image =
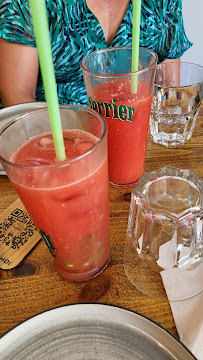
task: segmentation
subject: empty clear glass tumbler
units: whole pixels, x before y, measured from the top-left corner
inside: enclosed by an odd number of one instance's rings
[[[169,300],[178,300],[188,298],[200,292],[203,288],[203,279],[202,275],[203,269],[203,181],[194,171],[177,169],[172,167],[166,167],[150,173],[145,173],[141,178],[137,186],[132,193],[130,210],[127,233],[127,239],[124,258],[124,265],[126,273],[133,284],[142,292],[151,297],[159,299],[165,299],[167,294]]]
[[[154,142],[167,146],[183,145],[185,141],[191,138],[192,136],[203,95],[203,67],[195,64],[182,62],[180,65],[180,69],[176,69],[173,62],[158,64],[156,71],[155,86],[151,112],[150,125],[150,131]]]

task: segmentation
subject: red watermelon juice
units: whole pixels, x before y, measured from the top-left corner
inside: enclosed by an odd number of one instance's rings
[[[107,152],[104,145],[99,144],[100,149],[97,148],[99,139],[87,132],[80,130],[64,130],[64,141],[67,161],[57,164],[53,141],[51,133],[43,133],[32,138],[18,148],[10,158],[10,162],[21,165],[19,170],[16,167],[15,178],[10,177],[11,181],[37,228],[46,242],[53,256],[56,269],[61,275],[69,280],[78,281],[87,280],[100,272],[108,263],[110,246],[109,239],[109,213],[108,180]]]
[[[132,186],[137,183],[144,171],[147,143],[152,97],[152,91],[148,85],[143,82],[138,82],[137,90],[134,95],[131,90],[131,80],[122,78],[107,81],[100,84],[87,90],[88,95],[89,107],[99,112],[106,119],[108,126],[108,146],[109,180],[112,185],[117,186]]]

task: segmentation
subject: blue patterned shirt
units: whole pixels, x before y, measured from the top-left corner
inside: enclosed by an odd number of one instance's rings
[[[58,93],[59,103],[79,104],[87,106],[87,98],[80,65],[82,58],[92,51],[107,47],[104,33],[100,24],[97,19],[88,8],[85,0],[46,0],[46,4],[48,16],[50,36],[52,47],[53,59]],[[179,58],[191,45],[185,34],[182,15],[182,5],[181,0],[142,0],[141,20],[140,31],[140,46],[146,47],[153,50],[158,54],[159,62],[169,58]],[[28,0],[1,0],[0,15],[0,37],[10,42],[15,42],[25,44],[31,46],[36,46],[31,16],[29,7]],[[110,44],[110,47],[132,45],[132,20],[133,0],[130,0],[128,7],[122,22],[114,38]],[[45,101],[45,94],[41,76],[39,73],[36,95],[37,101]]]

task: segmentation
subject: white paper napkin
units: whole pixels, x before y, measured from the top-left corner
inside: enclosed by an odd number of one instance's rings
[[[196,357],[199,360],[203,360],[203,291],[201,293],[193,297],[186,300],[170,302],[170,304],[177,329],[180,339],[186,346]]]
[[[157,264],[165,270],[160,272],[162,279],[169,301],[180,340],[194,355],[199,360],[203,360],[203,261],[199,262],[199,252],[191,258],[192,248],[185,246],[180,247],[177,255],[177,231],[175,229],[173,236],[170,241],[168,241],[159,247],[159,256],[157,262]],[[136,249],[139,255],[141,252],[143,241],[143,235],[139,239],[139,243],[140,249]],[[199,225],[201,231],[202,225],[202,219]],[[177,268],[177,262],[181,266]],[[177,256],[178,254],[178,262],[177,261]]]
[[[199,292],[203,287],[203,261],[194,269],[183,270],[177,269],[165,270],[161,272],[162,279],[168,296],[174,319],[180,339],[191,352],[195,355],[198,360],[203,360],[203,291]],[[197,294],[184,300],[185,297],[190,296],[189,294]],[[178,299],[180,300],[173,300]]]

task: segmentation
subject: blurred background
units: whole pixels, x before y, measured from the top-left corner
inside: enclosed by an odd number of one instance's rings
[[[189,39],[194,45],[187,51],[186,51],[182,57],[183,61],[193,62],[203,66],[203,40],[202,27],[203,5],[203,0],[182,0],[183,10],[183,16],[185,31]]]

